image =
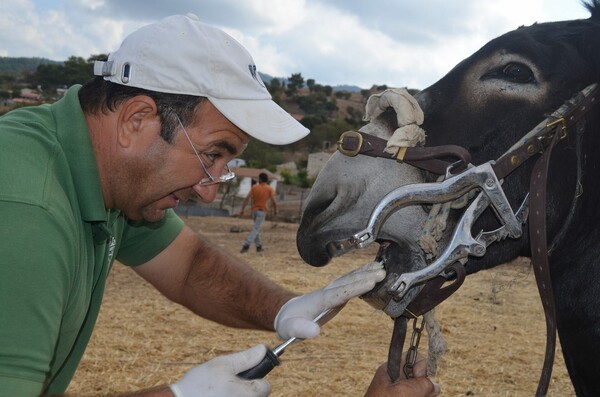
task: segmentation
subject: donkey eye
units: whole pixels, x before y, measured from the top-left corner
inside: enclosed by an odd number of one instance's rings
[[[533,73],[530,68],[522,64],[518,63],[508,63],[502,70],[504,76],[508,79],[518,83],[528,83],[534,81]]]
[[[524,84],[531,83],[535,81],[534,75],[531,69],[527,66],[521,63],[515,62],[511,62],[498,69],[495,70],[483,76],[482,79],[500,79],[520,84]]]

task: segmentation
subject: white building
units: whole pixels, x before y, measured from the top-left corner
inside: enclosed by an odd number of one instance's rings
[[[307,173],[308,177],[312,177],[313,178],[317,176],[320,171],[325,165],[325,164],[329,159],[333,153],[323,152],[315,152],[317,153],[312,153],[308,155],[307,169]]]

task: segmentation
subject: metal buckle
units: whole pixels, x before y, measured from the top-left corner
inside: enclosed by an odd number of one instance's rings
[[[559,134],[559,138],[560,140],[564,139],[567,135],[568,131],[566,121],[564,118],[560,118],[552,122],[549,122],[546,126],[546,128],[549,128],[559,124],[561,125]]]
[[[350,157],[354,157],[358,155],[362,147],[363,141],[363,136],[357,131],[350,130],[341,134],[339,139],[337,142],[338,145],[337,150],[343,154]],[[350,148],[344,146],[345,144],[350,145]],[[353,148],[354,147],[355,142],[357,147]]]

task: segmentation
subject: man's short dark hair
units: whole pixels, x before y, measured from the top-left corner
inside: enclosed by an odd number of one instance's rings
[[[161,122],[161,136],[166,142],[171,143],[174,138],[174,133],[179,125],[176,115],[180,118],[185,127],[190,124],[197,106],[207,98],[187,95],[162,93],[139,88],[126,86],[106,81],[100,75],[81,87],[79,94],[79,100],[84,113],[92,114],[105,113],[113,110],[121,103],[130,98],[140,95],[144,95],[148,96],[154,100],[157,106],[159,115]]]
[[[269,179],[267,174],[263,172],[259,174],[259,181],[262,182],[268,182]]]

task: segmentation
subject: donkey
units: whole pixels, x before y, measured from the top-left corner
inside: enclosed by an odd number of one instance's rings
[[[516,29],[490,41],[479,50],[461,62],[437,82],[413,95],[425,115],[421,126],[426,135],[424,148],[454,145],[464,148],[471,156],[469,165],[447,160],[448,170],[440,176],[428,170],[424,171],[405,162],[398,164],[383,156],[334,154],[319,175],[306,202],[297,236],[297,247],[302,258],[312,266],[325,266],[333,256],[346,252],[342,243],[372,222],[373,209],[400,188],[434,183],[443,178],[450,180],[469,171],[469,167],[488,163],[498,175],[497,161],[519,141],[571,98],[600,80],[600,0],[592,0],[584,4],[592,16],[587,19],[536,24]],[[600,236],[600,156],[595,152],[600,146],[600,107],[587,103],[584,114],[577,117],[577,123],[560,128],[547,156],[547,184],[543,190],[546,216],[542,216],[543,234],[548,237],[543,254],[548,256],[553,310],[566,365],[577,396],[600,396]],[[404,265],[406,272],[425,267],[432,262],[418,243],[431,206],[411,203],[391,211],[379,222],[375,241],[385,244]],[[499,218],[506,209],[492,211],[489,207],[473,218],[472,230],[497,230],[509,224],[505,221],[510,217],[512,226],[534,222],[522,208],[527,206],[531,175],[536,172],[536,159],[544,157],[544,150],[534,149],[515,168],[498,176],[501,192],[513,213]],[[484,254],[471,252],[462,262],[469,274],[507,262],[519,256],[532,256],[531,244],[536,238],[525,226],[521,233],[508,233],[489,241]],[[388,141],[399,126],[397,112],[390,108],[375,116],[360,132]],[[446,232],[440,241],[442,248],[453,240],[449,232],[464,219],[464,212],[452,210],[448,216]]]

